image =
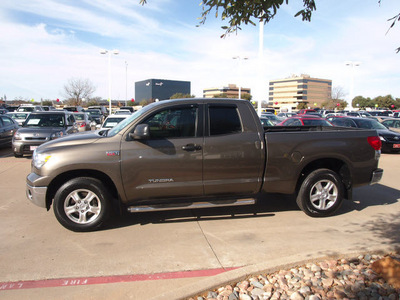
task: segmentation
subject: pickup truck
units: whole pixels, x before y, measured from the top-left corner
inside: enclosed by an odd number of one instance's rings
[[[343,199],[350,199],[353,187],[376,183],[382,178],[383,170],[378,167],[381,143],[376,131],[334,127],[263,127],[256,112],[250,103],[244,100],[212,99],[179,99],[155,102],[134,113],[112,129],[75,134],[45,143],[33,152],[31,173],[27,177],[27,198],[35,204],[48,210],[52,205],[57,220],[67,229],[75,231],[89,231],[97,229],[115,212],[138,212],[255,204],[261,193],[295,194],[298,206],[308,215],[314,217],[330,216],[339,209]]]

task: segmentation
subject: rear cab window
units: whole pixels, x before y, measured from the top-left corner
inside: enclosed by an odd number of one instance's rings
[[[236,106],[232,105],[220,105],[216,106],[210,105],[209,108],[209,134],[210,136],[230,134],[238,133],[242,132],[242,125],[238,111]]]

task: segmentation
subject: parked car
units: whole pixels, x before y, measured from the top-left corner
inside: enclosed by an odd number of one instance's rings
[[[126,115],[130,115],[133,113],[129,110],[125,109],[120,109],[115,111],[115,115],[119,115],[123,114]]]
[[[48,141],[62,137],[66,135],[78,132],[78,130],[73,113],[63,110],[64,111],[34,112],[30,113],[30,114],[22,126],[15,133],[12,140],[12,148],[15,157],[21,157],[25,154],[32,154],[35,149],[40,145]]]
[[[261,123],[264,126],[262,127],[275,126],[275,124],[270,120],[271,119],[261,117],[260,119]]]
[[[74,112],[79,112],[83,111],[83,108],[80,106],[64,106],[63,109],[67,111]]]
[[[134,213],[175,209],[189,209],[253,204],[269,197],[259,197],[261,193],[279,193],[293,195],[299,207],[308,215],[314,217],[330,216],[338,210],[345,199],[351,199],[353,188],[376,183],[382,178],[383,170],[378,167],[381,142],[375,130],[358,130],[336,127],[315,128],[297,127],[270,127],[270,132],[262,127],[256,112],[250,102],[245,100],[178,99],[155,102],[134,113],[110,130],[73,135],[46,143],[36,149],[32,158],[31,172],[26,178],[26,196],[32,203],[48,210],[52,207],[56,218],[66,228],[76,231],[88,231],[97,229],[115,212],[128,211]],[[166,121],[176,119],[173,127]]]
[[[377,132],[382,142],[382,152],[393,152],[400,153],[400,134],[389,129],[376,120],[374,119],[368,118],[346,117],[336,116],[328,118],[328,119],[334,126],[350,127],[368,129],[375,129]]]
[[[42,107],[43,106],[33,105],[22,105],[18,107],[17,112],[29,112],[40,111],[44,111]]]
[[[6,109],[2,108],[0,108],[0,116],[2,114],[6,114],[8,111]]]
[[[119,110],[124,109],[128,110],[132,113],[136,112],[135,111],[133,107],[131,106],[123,106],[119,108],[121,109]]]
[[[19,125],[20,126],[22,126],[25,121],[29,115],[31,113],[29,112],[8,112],[6,115],[10,117],[16,121]]]
[[[11,145],[13,134],[18,130],[19,126],[17,122],[8,116],[6,115],[0,115],[0,147],[6,147]]]
[[[99,109],[86,109],[84,112],[88,113],[92,119],[92,120],[96,122],[96,124],[102,124],[104,120],[104,117]]]
[[[56,110],[56,108],[52,106],[42,106],[44,111],[51,111]]]
[[[303,115],[301,116],[295,116],[287,119],[277,124],[277,126],[332,126],[332,124],[325,119],[321,117],[311,116],[307,115]]]
[[[114,114],[109,116],[108,116],[101,126],[100,129],[108,129],[112,128],[125,119],[131,115],[125,114],[120,114],[118,115]]]
[[[90,131],[91,129],[91,124],[93,121],[93,120],[89,114],[85,112],[75,112],[74,115],[78,128],[79,133],[80,132],[85,131]]]
[[[383,111],[369,111],[370,115],[375,116],[383,116],[390,117],[394,114],[392,113],[394,112],[387,110]]]
[[[100,111],[103,115],[104,117],[108,116],[108,111],[106,107],[101,105],[97,105],[99,106],[89,106],[88,109],[96,109],[100,110]]]
[[[382,124],[389,129],[398,132],[400,132],[400,119],[398,118],[389,118],[391,119],[386,119],[382,121],[381,120],[381,125]]]
[[[297,113],[289,112],[280,112],[282,113],[278,113],[277,116],[277,117],[282,119],[283,121],[283,119],[292,117],[297,115]]]
[[[317,111],[313,109],[302,109],[296,114],[305,114],[313,112],[313,113],[317,113]]]
[[[275,114],[269,113],[262,113],[260,118],[264,118],[269,119],[272,123],[276,125],[278,123],[282,121],[282,119],[278,118]]]

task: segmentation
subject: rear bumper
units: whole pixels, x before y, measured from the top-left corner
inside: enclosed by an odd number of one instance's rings
[[[378,183],[382,178],[383,174],[383,169],[382,169],[379,168],[374,171],[373,170],[371,181],[370,180],[370,185]]]

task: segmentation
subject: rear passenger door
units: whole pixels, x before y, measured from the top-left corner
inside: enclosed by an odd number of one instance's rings
[[[205,195],[213,195],[248,194],[257,192],[260,187],[260,180],[263,170],[264,155],[261,149],[261,142],[254,119],[247,119],[247,126],[244,126],[245,116],[239,114],[239,110],[236,104],[208,104],[206,107],[206,120],[203,156],[203,178]],[[244,111],[249,108],[243,106]]]

